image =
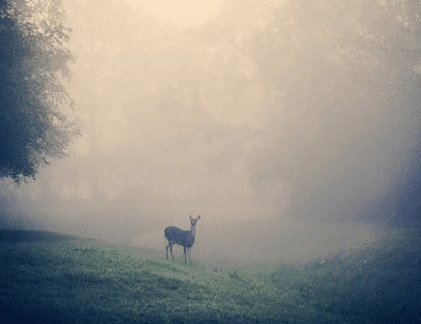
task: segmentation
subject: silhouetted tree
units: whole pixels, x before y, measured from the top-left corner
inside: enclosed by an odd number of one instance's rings
[[[80,135],[80,127],[77,121],[71,121],[60,109],[61,105],[65,104],[73,106],[73,102],[61,82],[62,79],[70,80],[72,74],[68,66],[75,60],[70,51],[63,46],[69,38],[68,34],[69,30],[63,24],[64,12],[61,7],[61,0],[39,0],[35,1],[13,0],[0,1],[0,177],[10,177],[17,183],[28,177],[35,178],[40,166],[47,164],[50,158],[63,158],[69,154],[68,147],[74,137]]]

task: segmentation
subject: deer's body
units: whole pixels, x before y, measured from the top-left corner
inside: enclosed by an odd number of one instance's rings
[[[196,226],[197,222],[200,218],[200,215],[195,219],[190,216],[191,231],[186,231],[178,228],[174,226],[167,227],[165,230],[165,236],[168,240],[168,244],[166,247],[166,256],[168,260],[168,248],[170,251],[173,261],[175,261],[172,250],[173,245],[177,244],[183,246],[183,248],[185,259],[185,263],[186,265],[187,254],[190,262],[191,248],[195,242],[196,230]]]

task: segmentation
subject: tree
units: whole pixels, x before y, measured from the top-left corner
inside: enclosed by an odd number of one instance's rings
[[[72,75],[69,66],[75,59],[71,53],[63,44],[69,39],[68,34],[70,30],[63,25],[64,13],[61,7],[61,0],[36,0],[32,1],[18,0],[8,0],[0,2],[0,150],[0,177],[10,177],[17,183],[29,177],[35,178],[40,166],[47,165],[52,158],[62,158],[69,155],[69,146],[73,139],[80,135],[80,123],[76,120],[71,120],[60,108],[65,104],[73,107],[72,100],[62,84],[63,79],[69,81]]]
[[[419,5],[408,1],[354,1],[350,2],[297,0],[286,2],[273,11],[271,20],[260,30],[255,33],[251,48],[260,79],[265,88],[267,100],[265,106],[271,119],[268,124],[268,136],[262,139],[263,144],[250,169],[252,181],[256,186],[275,178],[291,187],[291,213],[298,215],[330,214],[334,216],[360,213],[362,206],[367,210],[384,218],[397,215],[392,206],[397,198],[396,191],[402,192],[404,187],[409,187],[408,173],[420,183],[420,177],[416,170],[419,166],[410,165],[416,154],[414,149],[419,143],[419,92],[418,87],[421,80],[419,70],[420,36]],[[382,206],[389,205],[388,214],[372,208],[376,200]]]

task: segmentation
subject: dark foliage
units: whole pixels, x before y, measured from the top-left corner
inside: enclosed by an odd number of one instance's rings
[[[70,51],[62,45],[68,39],[67,30],[62,23],[64,14],[60,7],[62,1],[38,1],[29,3],[25,1],[13,0],[0,2],[0,177],[11,177],[16,183],[28,177],[35,177],[39,167],[48,163],[49,158],[61,158],[69,155],[68,146],[74,136],[79,136],[79,124],[74,121],[70,121],[60,109],[63,104],[73,105],[72,100],[61,83],[61,79],[70,79],[71,73],[68,66],[74,59]]]

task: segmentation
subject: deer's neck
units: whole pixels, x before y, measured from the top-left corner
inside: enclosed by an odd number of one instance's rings
[[[191,231],[190,231],[192,236],[195,237],[196,233],[196,226],[191,225],[193,226],[191,226]]]

